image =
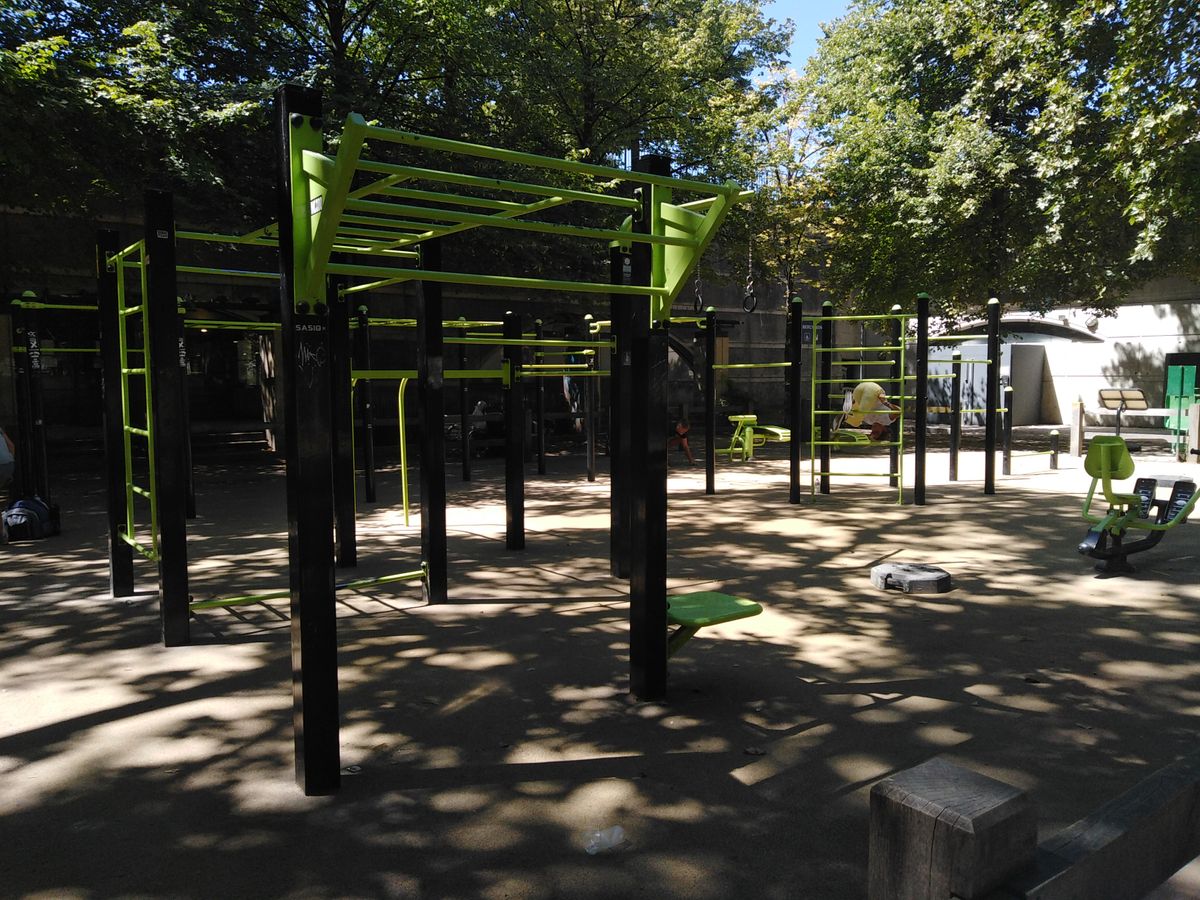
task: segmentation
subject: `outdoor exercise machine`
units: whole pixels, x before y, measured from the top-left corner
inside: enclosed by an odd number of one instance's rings
[[[1085,469],[1092,479],[1083,507],[1083,517],[1093,525],[1077,548],[1081,554],[1100,560],[1095,569],[1106,574],[1122,574],[1135,571],[1126,559],[1129,555],[1150,549],[1158,544],[1166,532],[1186,522],[1197,501],[1196,484],[1189,479],[1176,479],[1168,486],[1169,494],[1164,500],[1156,496],[1159,484],[1157,479],[1144,477],[1136,479],[1131,493],[1118,493],[1113,486],[1113,480],[1127,480],[1135,475],[1135,466],[1124,439],[1115,435],[1103,435],[1091,438],[1084,463]],[[1100,515],[1090,511],[1098,488],[1110,507],[1107,513]],[[1125,541],[1134,532],[1141,532],[1144,536],[1132,542]]]

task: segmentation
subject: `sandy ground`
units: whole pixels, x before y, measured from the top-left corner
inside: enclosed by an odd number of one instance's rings
[[[833,495],[787,504],[785,460],[719,464],[718,497],[704,496],[702,469],[671,469],[670,589],[718,589],[761,601],[765,614],[704,631],[672,661],[668,701],[638,704],[627,695],[626,585],[608,576],[607,477],[587,484],[580,455],[551,458],[549,476],[528,476],[528,549],[504,551],[502,464],[484,459],[469,485],[448,468],[452,603],[426,608],[411,584],[344,593],[339,599],[343,788],[335,797],[305,798],[294,783],[286,602],[196,613],[191,648],[160,647],[153,569],[139,562],[139,596],[117,601],[108,597],[102,491],[94,462],[56,466],[66,531],[58,538],[0,548],[0,897],[831,898],[865,897],[869,789],[879,779],[938,755],[1027,789],[1037,804],[1044,838],[1194,748],[1200,706],[1200,563],[1194,523],[1169,534],[1130,577],[1101,579],[1074,550],[1085,529],[1078,512],[1088,479],[1070,456],[1052,474],[1044,457],[1018,458],[993,497],[982,495],[980,453],[963,458],[961,482],[945,483],[946,456],[930,456],[928,506],[897,506],[880,479],[837,479]],[[284,481],[270,462],[212,462],[198,467],[199,517],[188,525],[192,590],[197,599],[286,586]],[[378,506],[362,506],[358,576],[411,569],[420,557],[418,521],[403,526],[396,470],[383,473]],[[880,561],[930,562],[953,574],[952,592],[925,597],[874,590],[868,573]],[[582,834],[614,824],[624,828],[628,842],[610,855],[587,856]],[[1139,460],[1139,475],[1198,471],[1160,456]],[[851,458],[844,465],[879,470],[883,460]],[[1165,896],[1200,896],[1196,879]]]

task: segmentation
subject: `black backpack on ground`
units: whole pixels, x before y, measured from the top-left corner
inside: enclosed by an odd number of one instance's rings
[[[36,496],[30,499],[16,501],[3,511],[3,525],[9,541],[35,540],[51,536],[59,533],[59,519],[57,506],[52,507],[40,498]]]

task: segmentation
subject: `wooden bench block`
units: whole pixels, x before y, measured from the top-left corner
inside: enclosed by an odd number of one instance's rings
[[[1035,858],[1037,832],[1036,811],[1024,791],[938,758],[883,780],[872,788],[870,799],[869,900],[946,900],[951,897],[972,900],[984,897]]]

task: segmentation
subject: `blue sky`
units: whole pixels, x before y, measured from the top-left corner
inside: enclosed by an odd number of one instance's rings
[[[814,52],[817,40],[821,35],[820,23],[832,21],[844,13],[849,4],[848,0],[764,0],[764,11],[766,15],[777,20],[792,19],[795,24],[795,33],[792,46],[791,61],[794,68],[801,69],[809,56]]]

